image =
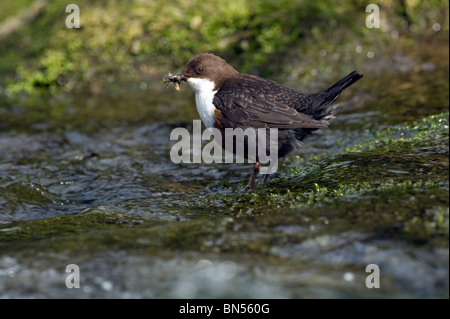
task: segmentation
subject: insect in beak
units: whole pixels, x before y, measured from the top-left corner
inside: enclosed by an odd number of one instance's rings
[[[176,74],[172,74],[169,69],[168,73],[168,77],[164,78],[163,81],[166,85],[166,88],[169,83],[173,83],[176,90],[178,91],[180,90],[179,83],[181,83],[183,81],[187,81],[187,77],[186,77],[180,73]]]

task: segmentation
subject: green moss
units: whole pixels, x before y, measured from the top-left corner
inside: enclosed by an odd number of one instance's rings
[[[34,1],[32,0],[18,0],[16,1],[3,1],[0,5],[0,23],[5,21],[9,18],[13,17],[20,13],[28,6]]]
[[[114,210],[104,213],[100,207],[94,212],[84,213],[72,216],[58,217],[39,220],[15,222],[0,227],[0,249],[5,250],[32,246],[40,250],[62,251],[67,250],[76,251],[81,250],[87,253],[94,251],[101,247],[107,247],[111,249],[132,248],[145,248],[151,251],[160,250],[176,250],[180,249],[187,250],[194,247],[201,250],[207,239],[215,237],[216,230],[214,221],[201,219],[193,221],[176,223],[176,222],[155,221],[139,219],[115,213]]]
[[[289,175],[276,178],[264,186],[256,186],[252,192],[234,192],[231,187],[229,193],[217,195],[213,193],[203,201],[201,205],[214,207],[226,215],[239,216],[280,214],[280,212],[293,211],[302,216],[306,213],[311,216],[350,221],[354,222],[356,228],[386,234],[393,237],[413,239],[422,242],[434,241],[441,245],[448,245],[448,210],[449,204],[448,161],[448,113],[428,117],[421,121],[406,125],[386,127],[384,131],[368,136],[358,144],[338,154],[326,158],[308,167],[296,167]]]
[[[348,1],[336,6],[333,1],[288,0],[275,2],[270,0],[221,2],[176,0],[172,1],[79,1],[81,29],[67,29],[65,25],[67,1],[58,0],[48,2],[37,17],[0,41],[0,70],[5,93],[11,98],[17,98],[21,91],[33,96],[44,92],[54,94],[81,89],[102,93],[113,86],[120,90],[124,83],[134,83],[144,80],[155,84],[169,68],[178,69],[192,56],[203,51],[215,52],[226,58],[241,70],[267,76],[280,77],[290,73],[293,78],[301,76],[303,81],[310,81],[312,69],[323,75],[366,62],[365,54],[354,53],[355,43],[360,43],[368,51],[373,45],[380,49],[380,56],[389,54],[385,48],[406,46],[411,38],[402,34],[394,42],[389,35],[389,30],[399,28],[405,16],[396,9],[401,5],[396,1],[384,1],[382,11],[389,15],[390,24],[386,30],[375,31],[365,27],[365,3]],[[434,0],[431,4],[420,2],[408,3],[409,18],[419,27],[418,33],[426,35],[431,25],[440,21],[443,30],[448,28],[441,15],[442,11],[448,10],[448,2]],[[0,22],[3,16],[17,14],[28,5],[31,1],[13,1],[14,5],[7,2],[0,4]],[[329,53],[354,52],[328,59],[318,54],[322,50]]]
[[[103,214],[97,213],[95,214],[81,214],[74,216],[57,217],[45,219],[12,223],[5,225],[0,228],[1,237],[1,241],[3,245],[9,242],[15,242],[24,244],[31,241],[40,240],[63,234],[73,233],[80,234],[94,228],[98,230],[102,230],[120,227],[129,227],[131,220],[109,214]]]
[[[242,192],[237,185],[222,185],[221,192],[214,191],[199,197],[195,204],[188,207],[215,211],[215,216],[180,222],[154,221],[117,213],[112,209],[95,208],[78,215],[11,223],[0,227],[0,247],[4,250],[31,245],[36,249],[57,251],[68,250],[88,252],[104,247],[115,249],[129,248],[144,249],[150,253],[163,250],[172,251],[181,250],[255,252],[267,254],[274,244],[288,240],[301,241],[313,235],[309,232],[301,232],[297,235],[273,234],[270,229],[284,225],[297,225],[305,228],[333,223],[332,232],[338,233],[350,229],[398,239],[436,246],[448,246],[449,219],[448,146],[448,113],[428,117],[411,125],[390,126],[372,136],[367,136],[359,144],[317,162],[309,168],[295,167],[289,175],[276,178],[263,187],[257,187],[251,192]],[[328,228],[324,234],[331,235]],[[231,221],[222,216],[231,216]],[[247,238],[244,234],[254,234]]]
[[[373,183],[385,181],[389,179],[400,182],[411,179],[414,175],[415,180],[430,180],[442,182],[448,179],[448,139],[449,117],[447,113],[427,117],[420,121],[405,125],[389,126],[372,132],[368,131],[362,134],[359,143],[310,166],[298,166],[292,169],[293,174],[286,181],[305,189],[314,189],[314,182],[331,188],[340,185],[345,179],[345,184],[351,184],[365,181]]]

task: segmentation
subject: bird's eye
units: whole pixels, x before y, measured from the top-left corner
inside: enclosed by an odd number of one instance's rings
[[[196,69],[197,73],[203,73],[204,69],[203,67],[199,67]]]

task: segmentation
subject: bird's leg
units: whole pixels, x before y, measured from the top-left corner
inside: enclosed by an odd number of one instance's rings
[[[260,162],[256,162],[254,165],[254,170],[252,175],[249,181],[249,182],[245,188],[245,190],[246,190],[250,189],[253,185],[254,182],[256,178],[259,173],[261,164]]]
[[[265,174],[263,181],[264,185],[268,179],[269,175],[270,174]]]

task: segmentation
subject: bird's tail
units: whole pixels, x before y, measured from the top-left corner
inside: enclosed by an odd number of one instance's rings
[[[357,72],[359,71],[355,70],[349,74],[330,87],[325,91],[322,93],[325,93],[330,97],[332,98],[331,102],[335,100],[344,89],[356,82],[363,77],[363,75]]]
[[[310,95],[311,100],[310,108],[306,110],[304,109],[298,111],[304,112],[309,115],[314,119],[326,123],[333,117],[337,104],[333,105],[333,103],[339,96],[342,91],[363,77],[364,76],[355,70],[337,82],[326,90],[319,93]],[[310,128],[308,129],[302,128],[294,131],[295,138],[298,146],[303,139],[318,128]]]
[[[332,104],[339,96],[343,90],[356,82],[364,76],[355,70],[328,88],[328,89],[317,94],[315,98],[316,100],[315,114],[312,118],[319,120],[326,120],[332,117],[334,113],[335,108]]]

